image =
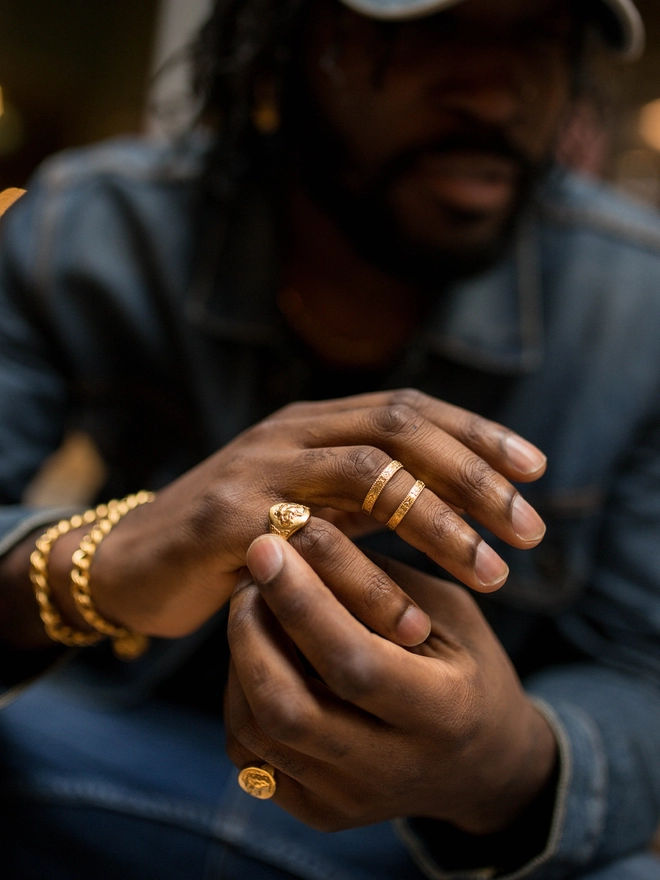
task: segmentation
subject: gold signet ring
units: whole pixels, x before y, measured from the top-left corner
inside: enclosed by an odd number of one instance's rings
[[[310,518],[311,512],[310,508],[301,504],[282,502],[271,507],[269,513],[270,533],[275,534],[287,540],[296,532],[302,528]]]
[[[259,799],[270,799],[275,793],[277,785],[274,775],[275,771],[273,766],[269,764],[265,764],[260,766],[249,766],[241,770],[238,776],[238,782],[242,789],[250,795]]]

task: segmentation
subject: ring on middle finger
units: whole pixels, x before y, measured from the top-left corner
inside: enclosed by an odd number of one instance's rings
[[[376,501],[387,484],[397,471],[404,466],[398,460],[392,460],[383,470],[373,483],[365,497],[362,507],[362,511],[367,514],[371,514]]]
[[[400,523],[412,507],[424,488],[426,487],[423,481],[417,480],[394,513],[388,521],[387,526],[390,530],[394,530]]]

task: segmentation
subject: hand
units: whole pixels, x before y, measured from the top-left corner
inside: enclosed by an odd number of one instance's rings
[[[372,517],[384,524],[418,478],[428,485],[396,532],[475,590],[490,590],[502,586],[508,567],[459,515],[464,510],[512,546],[532,547],[543,537],[543,522],[507,480],[534,480],[544,471],[545,459],[538,450],[501,426],[414,391],[396,391],[332,401],[289,406],[249,430],[162,491],[154,502],[130,513],[102,543],[93,563],[92,582],[96,604],[103,615],[129,628],[152,635],[175,637],[194,631],[228,600],[252,539],[268,530],[268,509],[279,500],[296,501],[318,509],[328,507],[355,520],[371,484],[393,457],[406,466],[390,480],[376,503]],[[409,597],[338,529],[315,516],[291,541],[348,608],[371,628],[400,644],[417,644],[427,636],[428,620]],[[81,536],[69,535],[57,542],[51,564],[63,568],[65,591],[72,546]]]
[[[263,761],[276,766],[276,802],[304,823],[326,831],[359,826],[403,816],[424,816],[446,821],[471,834],[490,834],[509,826],[542,789],[554,769],[556,744],[549,726],[524,693],[512,665],[473,600],[463,588],[384,561],[388,571],[431,617],[431,633],[423,645],[409,651],[370,632],[343,607],[294,549],[275,536],[262,536],[253,543],[247,557],[252,575],[243,578],[231,600],[228,632],[232,660],[225,701],[228,753],[238,768]],[[305,673],[297,651],[301,652],[320,678]]]

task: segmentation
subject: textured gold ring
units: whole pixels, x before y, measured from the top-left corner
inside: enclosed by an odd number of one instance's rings
[[[311,514],[310,508],[304,505],[295,503],[281,502],[271,507],[269,511],[269,530],[271,534],[275,534],[288,541],[291,536],[305,525],[309,519]]]
[[[387,523],[387,527],[392,530],[396,528],[411,508],[425,487],[424,483],[418,479]]]
[[[241,770],[238,776],[238,780],[239,784],[243,790],[253,797],[260,799],[269,799],[275,794],[277,785],[274,775],[276,770],[271,764],[265,764],[260,766],[249,766]]]
[[[376,501],[386,485],[396,472],[404,466],[398,461],[392,460],[381,473],[374,482],[368,492],[362,505],[362,511],[367,514],[371,514]]]

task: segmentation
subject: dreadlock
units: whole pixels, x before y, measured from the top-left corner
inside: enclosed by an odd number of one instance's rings
[[[209,157],[207,180],[212,192],[221,199],[228,199],[236,183],[252,163],[259,146],[252,120],[256,93],[261,83],[270,82],[277,91],[285,79],[295,35],[300,23],[304,0],[217,0],[211,14],[192,47],[193,89],[201,105],[200,117],[211,125],[216,134],[213,151]]]

